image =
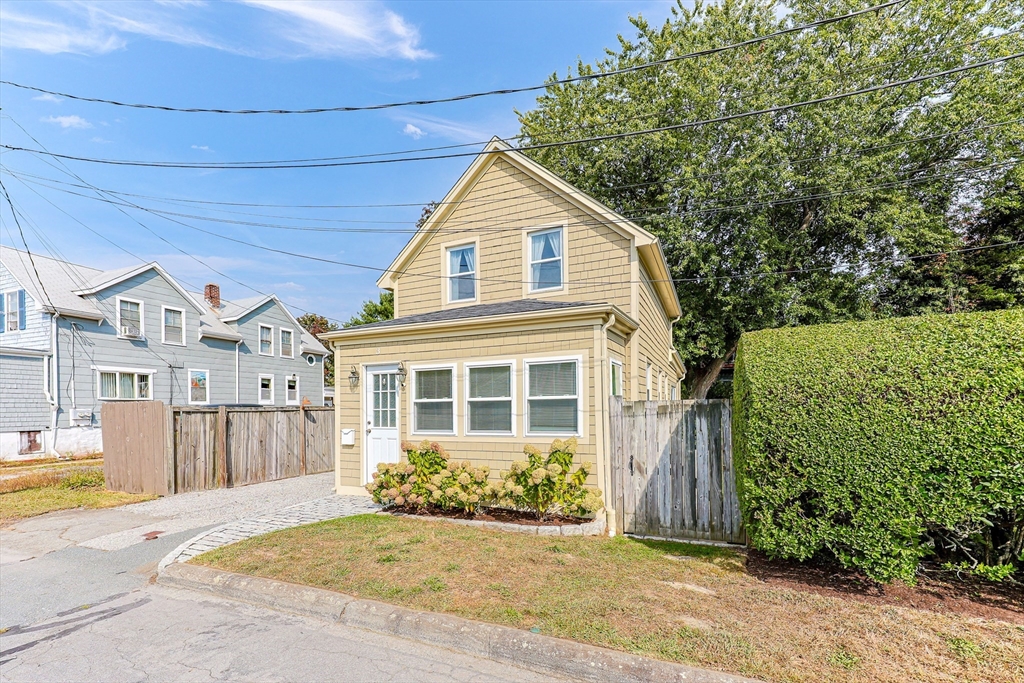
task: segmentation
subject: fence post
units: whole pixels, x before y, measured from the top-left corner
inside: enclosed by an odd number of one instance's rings
[[[299,405],[299,418],[300,424],[299,428],[300,448],[300,476],[305,476],[307,467],[306,464],[306,428],[305,405]]]
[[[166,406],[164,425],[164,455],[166,483],[166,494],[172,495],[177,493],[177,473],[175,451],[175,431],[174,408],[171,404]]]
[[[227,488],[227,407],[223,405],[218,407],[217,440],[217,466],[218,488]]]

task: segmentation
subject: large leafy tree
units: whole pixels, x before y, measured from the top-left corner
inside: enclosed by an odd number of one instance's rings
[[[368,300],[364,302],[360,311],[346,322],[343,327],[349,327],[387,320],[394,319],[394,296],[393,292],[387,291],[382,291],[377,300]]]
[[[744,330],[949,309],[948,302],[961,296],[947,258],[906,259],[963,247],[966,226],[976,222],[982,196],[992,196],[1018,160],[1024,131],[1024,60],[1015,60],[907,85],[773,113],[626,137],[539,149],[529,152],[541,163],[661,237],[685,314],[676,326],[676,345],[687,366],[691,395],[703,398]],[[1023,10],[1010,0],[909,0],[903,4],[827,26],[775,38],[758,44],[609,77],[548,87],[533,110],[520,114],[524,146],[698,122],[869,88],[1022,52]],[[661,27],[633,18],[636,33],[595,65],[577,64],[579,75],[615,70],[729,44],[862,8],[864,3],[845,0],[725,0],[718,5],[698,2],[692,10],[679,5]]]

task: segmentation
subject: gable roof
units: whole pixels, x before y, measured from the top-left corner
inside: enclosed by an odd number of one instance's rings
[[[71,292],[79,296],[95,294],[150,270],[154,270],[188,302],[198,311],[202,314],[203,308],[197,301],[192,294],[188,292],[156,262],[150,262],[145,264],[108,271],[101,271],[92,277],[86,286]]]
[[[383,321],[353,326],[345,329],[365,329],[391,327],[410,324],[458,320],[481,317],[553,310],[596,305],[588,302],[571,302],[530,299],[521,299],[502,302],[467,306],[406,316]]]
[[[297,330],[301,330],[300,339],[300,352],[324,355],[328,353],[326,348],[311,334],[302,326],[286,306],[273,294],[245,298],[233,301],[222,300],[221,310],[217,312],[220,320],[224,323],[235,322],[255,311],[269,302],[274,302],[292,322]]]
[[[500,158],[618,233],[633,240],[640,257],[650,274],[661,302],[670,319],[681,316],[681,308],[664,255],[657,237],[569,183],[495,136],[474,160],[426,221],[405,246],[377,282],[380,288],[392,290],[405,269],[418,254],[488,169]]]

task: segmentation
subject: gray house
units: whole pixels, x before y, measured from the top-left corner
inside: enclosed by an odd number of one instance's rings
[[[327,350],[301,326],[274,294],[233,301],[222,300],[217,284],[207,284],[203,293],[188,291],[156,263],[103,271],[0,246],[0,459],[101,452],[100,414],[104,401],[157,400],[176,405],[324,405],[323,360]]]

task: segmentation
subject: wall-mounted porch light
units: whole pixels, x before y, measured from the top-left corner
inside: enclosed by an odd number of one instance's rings
[[[404,362],[400,362],[398,368],[397,372],[399,381],[401,386],[404,387],[406,383],[407,371]]]
[[[353,365],[350,370],[349,377],[350,386],[354,388],[358,386],[360,377],[357,368]]]

